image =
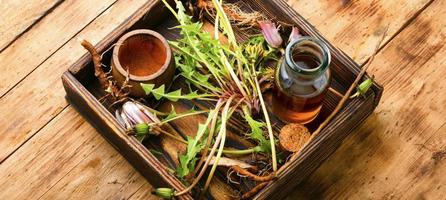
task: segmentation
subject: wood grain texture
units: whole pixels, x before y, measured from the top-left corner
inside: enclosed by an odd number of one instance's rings
[[[23,1],[9,0],[5,0],[0,2],[1,5],[0,10],[0,52],[12,42],[16,39],[20,37],[23,33],[30,29],[36,22],[40,20],[44,17],[62,2],[62,0],[41,0]]]
[[[321,199],[346,198],[361,199],[374,198],[393,199],[397,198],[408,199],[444,199],[445,190],[444,183],[445,134],[444,114],[444,82],[442,78],[445,74],[441,67],[445,65],[444,56],[444,48],[438,40],[445,40],[444,28],[439,31],[445,24],[442,6],[438,1],[431,5],[423,1],[363,1],[362,6],[373,4],[385,4],[385,7],[379,6],[375,13],[368,12],[371,19],[382,15],[384,20],[378,23],[374,20],[370,22],[367,16],[360,16],[367,7],[356,10],[354,5],[340,8],[342,4],[357,4],[358,1],[319,1],[289,0],[296,10],[308,19],[333,43],[362,63],[371,53],[379,35],[372,34],[391,22],[391,31],[403,25],[425,5],[437,7],[427,15],[423,13],[423,23],[417,28],[412,28],[396,43],[390,43],[380,55],[375,64],[372,73],[378,75],[377,80],[385,84],[386,88],[383,104],[367,123],[354,133],[336,153],[309,179],[296,189],[289,199],[303,199],[314,198]],[[88,125],[83,124],[82,117],[70,109],[60,113],[65,104],[59,78],[61,73],[84,52],[74,39],[57,53],[53,55],[58,58],[49,58],[54,62],[41,65],[32,61],[26,62],[26,68],[32,65],[40,67],[26,77],[22,74],[20,79],[25,78],[22,83],[10,86],[12,95],[7,101],[1,100],[2,105],[6,102],[9,106],[0,107],[2,127],[8,127],[0,136],[0,147],[4,148],[4,138],[15,137],[19,138],[12,148],[5,148],[10,152],[19,149],[0,166],[1,188],[14,193],[12,197],[38,198],[30,191],[34,189],[39,196],[64,198],[56,193],[65,194],[70,197],[83,197],[82,193],[110,193],[109,197],[130,197],[130,199],[148,199],[151,187],[147,184],[133,184],[138,190],[124,190],[120,194],[115,184],[104,184],[108,179],[101,180],[90,170],[104,175],[119,171],[118,183],[127,183],[136,176],[132,167],[125,166],[115,151]],[[78,142],[71,139],[64,140],[66,136],[81,134],[92,134],[88,137],[83,137],[84,146],[72,149],[64,149],[66,153],[73,155],[77,151],[92,151],[90,145],[96,145],[96,152],[78,162],[67,176],[59,173],[66,172],[65,167],[74,165],[46,161],[58,158],[55,150],[42,150],[45,143],[54,142],[48,135],[55,136],[60,128],[56,128],[56,123],[46,123],[59,114],[71,122],[58,119],[70,130],[58,135],[59,145],[70,147],[68,142]],[[97,24],[85,34],[95,42],[105,35],[105,31],[111,31],[108,25],[101,31],[102,24]],[[341,31],[345,35],[352,27],[368,26],[366,35],[354,34],[347,36],[337,36]],[[89,162],[100,156],[116,156],[117,160],[103,159],[96,168],[88,168]],[[32,166],[19,165],[23,161],[36,164],[36,168],[48,163],[41,171],[25,172],[31,170]],[[77,179],[73,172],[79,174],[87,167],[89,172],[81,179],[79,187],[75,186]],[[428,75],[420,69],[430,65],[438,69]],[[113,24],[123,21],[123,16],[115,18],[108,17]],[[36,53],[41,53],[52,43],[45,43]],[[1,9],[6,11],[19,12],[15,9],[9,9],[2,4]],[[318,20],[318,15],[326,15],[327,24],[322,20]],[[50,179],[51,185],[59,190],[50,189],[45,179]],[[57,176],[61,183],[54,183],[51,176]],[[37,149],[49,155],[36,156]],[[20,24],[20,18],[13,18],[11,23]],[[65,36],[63,32],[56,32],[52,37]],[[84,139],[95,136],[94,144]],[[15,59],[28,59],[34,55],[27,55]],[[39,190],[35,183],[42,184],[45,189]],[[419,79],[412,80],[413,75],[421,75]],[[126,6],[131,10],[133,3],[129,2]],[[39,176],[42,172],[51,171],[52,173]],[[4,80],[0,79],[0,88],[3,88]],[[341,30],[336,28],[336,24],[342,24]],[[435,48],[440,52],[432,56]],[[93,184],[101,182],[99,189]],[[12,46],[13,51],[22,51]],[[350,14],[361,18],[349,17]],[[404,87],[398,84],[400,79]],[[74,156],[76,162],[81,159]],[[31,137],[24,145],[19,146]],[[418,35],[418,39],[410,38]],[[4,163],[10,163],[4,168]],[[400,92],[400,88],[407,88]],[[20,184],[13,184],[18,180]]]
[[[361,128],[351,135],[332,157],[325,163],[306,181],[299,186],[289,199],[310,198],[325,198],[336,199],[346,197],[353,199],[446,199],[446,183],[446,155],[446,98],[444,94],[446,69],[446,46],[444,42],[446,38],[446,14],[444,10],[446,2],[442,1],[435,1],[417,18],[404,30],[390,42],[376,58],[371,70],[379,82],[383,83],[386,89],[383,95],[383,99],[376,112]]]
[[[0,110],[7,110],[14,107],[15,112],[5,112],[0,119],[0,126],[5,128],[0,129],[0,146],[2,150],[0,153],[0,162],[13,152],[14,150],[31,137],[42,127],[68,105],[64,98],[65,94],[60,80],[60,76],[70,64],[74,62],[87,52],[79,44],[80,39],[86,38],[94,43],[100,40],[118,26],[136,10],[148,2],[144,0],[136,0],[129,4],[127,2],[118,2],[103,13],[94,21],[73,38],[53,55],[43,63],[13,90],[0,99]],[[64,31],[57,34],[64,34]]]
[[[94,82],[87,80],[94,79],[91,69],[91,60],[83,57],[68,70],[79,80],[72,79],[69,74],[64,74],[63,81],[70,101],[81,111],[88,114],[88,118],[100,131],[130,162],[137,169],[154,185],[164,185],[168,183],[173,187],[183,187],[176,178],[165,172],[158,160],[153,160],[151,155],[147,149],[141,151],[141,144],[130,141],[123,131],[115,128],[117,123],[112,114],[103,107],[95,98],[100,98],[102,89],[96,88]],[[279,198],[276,192],[280,190],[282,195],[295,185],[301,180],[313,171],[326,157],[332,153],[347,134],[372,112],[380,98],[381,90],[380,86],[374,85],[369,99],[356,99],[349,102],[342,113],[338,115],[334,121],[327,126],[325,130],[305,147],[298,158],[287,163],[286,167],[278,175],[278,180],[268,186],[257,195],[256,199],[262,199]],[[332,70],[334,82],[338,82],[345,88],[352,82],[359,70],[358,66],[350,59],[330,45],[310,25],[283,2],[272,2],[271,1],[247,1],[252,8],[259,10],[269,17],[276,18],[284,22],[296,24],[303,33],[319,38],[328,44],[332,55]],[[153,14],[153,18],[143,18],[140,24],[146,24],[145,20],[152,21],[161,20],[162,34],[166,28],[165,23],[170,24],[169,21]],[[112,45],[114,40],[124,32],[115,32],[106,37],[105,47]],[[159,183],[151,177],[162,177]],[[104,48],[104,44],[100,43],[100,51]],[[336,100],[328,98],[333,105]],[[287,181],[294,179],[293,185]],[[82,85],[90,89],[86,91]],[[90,93],[97,94],[94,98]],[[127,23],[134,23],[130,19]],[[179,198],[188,198],[183,195]]]
[[[25,33],[6,49],[0,53],[0,59],[2,62],[2,73],[0,73],[0,96],[4,96],[8,91],[22,79],[38,67],[41,63],[46,61],[49,57],[100,14],[117,0],[109,0],[99,1],[92,6],[91,1],[85,0],[67,0],[57,7],[54,11],[50,13],[43,19],[34,25],[33,29]]]
[[[0,199],[103,199],[107,198],[114,199],[127,199],[143,187],[146,192],[145,197],[149,199],[157,199],[146,195],[151,188],[144,178],[134,171],[125,159],[117,152],[73,109],[70,107],[65,110],[40,131],[38,137],[34,137],[24,145],[9,159],[0,165],[0,183],[5,186],[0,194]]]
[[[364,0],[330,0],[326,1],[304,0],[287,0],[288,4],[294,8],[297,12],[305,18],[321,32],[332,44],[341,49],[356,61],[361,64],[370,57],[379,41],[384,30],[389,26],[388,35],[383,44],[400,31],[400,29],[405,27],[405,23],[408,21],[433,0],[390,1]]]

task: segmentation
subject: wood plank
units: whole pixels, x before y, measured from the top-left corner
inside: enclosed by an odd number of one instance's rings
[[[3,187],[0,199],[33,199],[37,198],[48,199],[127,199],[143,187],[144,193],[152,188],[143,177],[131,167],[125,159],[95,131],[93,127],[80,116],[72,107],[68,107],[39,132],[39,136],[33,138],[19,149],[12,157],[0,165],[0,181],[9,187]],[[145,194],[147,199],[156,199]]]
[[[84,190],[91,190],[93,187],[96,187],[92,185],[88,186],[88,189],[87,186],[85,186],[87,189]],[[53,92],[57,90],[51,90],[49,92]],[[83,190],[77,190],[78,192],[82,192]],[[143,197],[145,193],[144,192],[142,192],[144,194],[139,197]],[[140,195],[136,195],[131,197],[136,197]],[[50,108],[50,110],[53,110],[54,111],[54,109],[53,108]],[[32,150],[28,149],[28,151],[32,151]],[[34,138],[29,141],[32,141]],[[44,80],[44,79],[40,79],[40,80]],[[57,98],[61,98],[61,97],[57,97]],[[345,158],[345,154],[341,154],[344,155]],[[47,74],[44,74],[44,75],[47,75]],[[46,108],[49,108],[48,106]],[[79,165],[82,165],[82,164],[79,164]],[[51,85],[50,83],[49,85]],[[56,111],[55,113],[57,113]],[[22,115],[23,117],[24,115]],[[37,117],[38,119],[39,117]],[[15,156],[15,155],[12,155]],[[25,182],[28,183],[28,182]],[[29,112],[29,110],[28,111]],[[9,161],[7,160],[9,162]],[[48,73],[49,74],[49,73]],[[28,85],[29,86],[29,85]],[[34,95],[34,94],[33,94]],[[41,111],[40,111],[41,112]],[[29,114],[29,113],[28,113]],[[74,113],[73,113],[74,114]],[[43,121],[43,120],[42,120]],[[51,125],[52,126],[52,125]],[[73,131],[74,132],[74,131]],[[72,133],[71,133],[72,134]],[[96,134],[96,133],[95,133]],[[25,146],[24,147],[25,147]],[[12,157],[11,157],[12,158]],[[16,159],[15,160],[16,160]],[[82,162],[83,163],[83,162]],[[102,169],[101,169],[102,170]],[[3,171],[3,170],[2,170]],[[62,187],[61,187],[62,188]],[[138,190],[139,191],[139,190]]]
[[[0,11],[0,19],[2,19],[0,22],[0,52],[7,46],[16,39],[29,29],[37,22],[50,12],[62,2],[62,0],[38,0],[26,1],[6,0],[0,2],[1,6]]]
[[[0,126],[5,128],[0,130],[0,147],[2,150],[0,153],[0,162],[4,159],[29,138],[33,136],[36,132],[68,105],[64,98],[65,93],[63,89],[60,77],[67,67],[80,58],[86,52],[79,43],[80,38],[87,38],[93,43],[95,43],[103,38],[132,14],[140,7],[149,4],[145,0],[136,0],[131,3],[127,1],[119,1],[100,16],[80,33],[73,38],[50,58],[34,71],[22,82],[13,90],[0,99],[0,110],[8,110],[9,112],[2,113],[0,120]],[[60,36],[65,33],[59,32]]]
[[[117,0],[111,0],[97,1],[93,7],[91,1],[85,0],[80,1],[72,0],[67,0],[60,5],[52,12],[39,22],[29,31],[24,34],[6,49],[0,53],[0,59],[2,62],[2,73],[0,73],[0,98],[22,79],[30,73],[81,30]]]
[[[129,200],[146,200],[157,199],[157,197],[156,196],[151,194],[151,188],[152,188],[148,182],[147,181],[147,185],[143,185],[134,193],[130,196]]]
[[[297,12],[305,18],[313,25],[335,46],[342,50],[354,60],[360,64],[367,60],[374,50],[382,35],[382,32],[389,26],[388,35],[384,41],[388,41],[393,35],[398,33],[401,28],[406,25],[404,24],[433,0],[392,1],[349,0],[333,0],[325,1],[303,0],[287,0],[287,3],[293,7]]]
[[[290,197],[297,198],[337,198],[348,197],[354,199],[391,199],[395,198],[408,199],[446,199],[445,174],[446,160],[446,97],[444,93],[446,70],[446,46],[443,42],[446,40],[445,1],[435,1],[412,23],[389,43],[377,56],[371,70],[378,82],[383,83],[385,88],[382,101],[375,113],[362,127],[345,140],[345,142],[309,179],[302,183]]]

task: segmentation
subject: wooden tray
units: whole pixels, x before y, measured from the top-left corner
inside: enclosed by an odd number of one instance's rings
[[[165,168],[170,163],[165,159],[158,159],[149,150],[154,144],[142,144],[133,136],[129,136],[115,119],[113,111],[108,109],[109,102],[101,103],[97,100],[104,95],[94,75],[93,66],[90,55],[86,53],[63,74],[62,79],[67,94],[67,98],[74,107],[89,120],[104,137],[155,187],[172,187],[177,190],[181,190],[186,187],[170,172]],[[384,89],[374,82],[367,99],[357,98],[348,102],[341,111],[322,132],[309,143],[301,152],[300,156],[295,160],[289,162],[283,172],[278,175],[278,179],[267,186],[256,195],[254,199],[280,199],[287,196],[290,190],[315,170],[329,155],[333,153],[347,135],[371,114],[378,103]],[[332,63],[330,67],[332,71],[333,79],[331,86],[341,92],[345,92],[361,69],[353,60],[335,48],[317,32],[317,30],[291,8],[282,0],[245,0],[251,9],[261,12],[269,18],[296,25],[303,34],[318,38],[328,44],[332,54]],[[133,29],[142,28],[152,29],[159,32],[168,39],[172,40],[178,37],[178,33],[167,29],[175,25],[174,19],[160,1],[150,0],[136,12],[95,46],[100,53],[108,49],[125,33]],[[217,177],[214,186],[210,188],[210,195],[216,199],[223,199],[232,197],[229,193],[233,192],[233,186],[226,183],[222,177]],[[324,103],[324,110],[310,128],[311,130],[334,109],[340,98],[329,93]],[[172,126],[180,132],[188,132],[188,126],[194,126],[198,125],[198,119],[194,122],[172,124]],[[243,126],[234,121],[230,127],[233,132],[243,130]],[[104,54],[103,60],[104,64],[109,65],[111,51]],[[193,199],[193,195],[182,195],[179,199]],[[278,121],[275,126],[276,133],[283,124]],[[179,106],[187,107],[191,105],[180,104]]]

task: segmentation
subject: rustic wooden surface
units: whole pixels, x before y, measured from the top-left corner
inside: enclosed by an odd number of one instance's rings
[[[369,58],[383,30],[389,25],[389,34],[369,71],[385,88],[382,101],[375,112],[364,124],[348,137],[344,143],[316,172],[289,195],[289,199],[306,199],[311,198],[334,199],[342,198],[363,199],[446,199],[446,107],[445,81],[446,67],[446,2],[442,0],[413,0],[409,1],[361,0],[288,0],[289,4],[313,24],[327,39],[361,64]],[[96,43],[138,8],[144,4],[145,0],[108,0],[91,2],[84,0],[37,0],[21,1],[5,0],[0,3],[0,61],[2,61],[0,77],[0,187],[0,199],[84,199],[88,198],[97,199],[157,199],[150,195],[151,186],[67,103],[60,79],[62,72],[85,52],[79,44],[79,39],[88,38],[92,43]]]

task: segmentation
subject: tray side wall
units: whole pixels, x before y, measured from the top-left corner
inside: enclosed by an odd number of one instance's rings
[[[100,105],[96,105],[99,103],[74,77],[71,73],[65,72],[62,77],[62,81],[71,105],[72,105],[95,127],[102,136],[134,166],[142,175],[148,179],[150,183],[156,187],[172,187],[179,191],[183,190],[184,186],[171,174],[166,170],[162,163],[159,162],[135,137],[127,135],[115,122],[109,119],[114,117],[104,108]],[[190,195],[182,195],[179,199],[193,199]],[[155,177],[162,177],[160,178],[153,178]]]

